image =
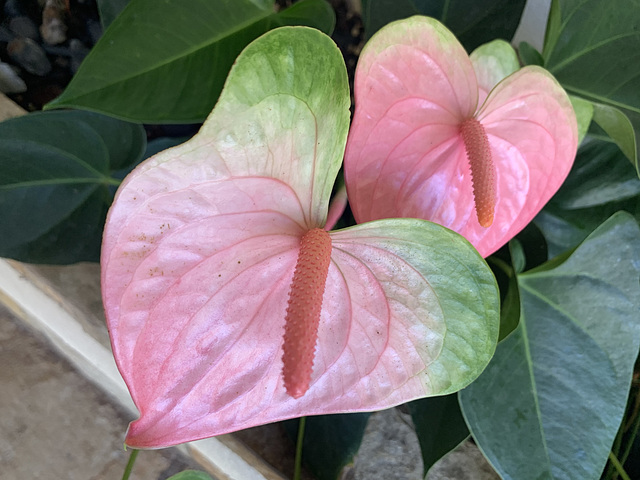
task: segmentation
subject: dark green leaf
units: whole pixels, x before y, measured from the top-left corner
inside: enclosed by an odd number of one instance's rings
[[[524,65],[535,65],[539,66],[544,67],[544,60],[542,56],[533,46],[526,42],[520,42],[518,48],[518,52],[521,60]]]
[[[586,239],[564,262],[518,275],[522,315],[518,327],[499,346],[491,363],[479,378],[460,394],[461,405],[468,425],[480,448],[503,478],[530,479],[599,479],[624,412],[634,364],[640,344],[640,230],[634,218],[621,212],[609,219]]]
[[[450,394],[444,396],[427,398],[411,402],[407,404],[411,413],[417,436],[419,441],[423,459],[425,473],[443,456],[458,445],[469,436],[469,432],[461,412],[457,394]]]
[[[599,102],[626,107],[640,112],[640,65],[639,59],[640,45],[640,2],[636,0],[558,0],[559,9],[552,9],[552,14],[561,16],[549,20],[557,27],[558,32],[547,38],[543,52],[546,67],[570,93],[574,93]]]
[[[614,213],[623,209],[640,219],[640,182],[634,170],[617,146],[609,142],[591,140],[580,148],[573,168],[564,184],[558,192],[533,221],[542,230],[548,246],[550,258],[578,245],[601,223]]]
[[[499,343],[510,334],[518,325],[520,318],[520,303],[519,292],[515,274],[509,278],[509,281],[505,297],[501,304],[500,319],[500,324]]]
[[[615,107],[628,116],[640,114],[640,0],[553,0],[543,54],[545,65],[568,92],[599,103]],[[626,126],[622,135],[620,118],[615,120],[617,135],[613,137],[630,159],[637,165],[640,118],[635,122],[631,119],[635,132],[635,137],[632,141]],[[635,153],[630,147],[635,142]]]
[[[103,223],[111,198],[110,188],[120,183],[110,175],[114,169],[133,164],[139,161],[146,143],[145,133],[141,127],[88,112],[66,111],[59,112],[35,113],[0,123],[0,221],[3,225],[3,234],[0,238],[0,256],[36,263],[70,263],[80,261],[94,261],[98,259]]]
[[[201,471],[190,470],[186,470],[168,478],[167,480],[213,480],[211,476],[206,473]]]
[[[619,147],[620,149],[636,168],[638,175],[640,175],[640,166],[638,162],[636,141],[636,137],[633,126],[628,116],[619,109],[608,105],[600,104],[593,102],[593,119]]]
[[[99,11],[101,23],[104,31],[121,12],[126,6],[130,0],[97,0],[97,6]]]
[[[508,244],[509,250],[513,265],[513,269],[515,273],[520,273],[525,270],[526,264],[526,259],[523,246],[521,242],[517,238],[513,238]]]
[[[183,143],[187,141],[191,137],[185,136],[187,137],[162,137],[151,140],[147,143],[147,146],[143,156],[145,159],[150,157],[160,152],[170,148],[174,147]]]
[[[449,28],[469,52],[483,44],[499,38],[507,40],[511,39],[519,23],[525,4],[525,0],[363,0],[363,19],[366,35],[370,37],[383,26],[392,21],[419,14],[436,18]]]
[[[560,208],[568,210],[581,209],[619,201],[631,198],[640,194],[640,182],[633,167],[628,162],[618,147],[611,143],[596,141],[589,141],[579,149],[575,163],[568,177],[561,188],[553,198],[551,204]]]
[[[548,253],[544,235],[535,224],[531,223],[515,236],[515,239],[521,248],[521,253],[518,254],[513,247],[517,248],[516,244],[509,244],[511,256],[511,261],[514,267],[515,273],[519,273],[534,268],[543,263],[548,259]]]
[[[136,0],[122,12],[89,54],[65,91],[45,108],[67,107],[71,106],[105,113],[119,118],[146,123],[193,123],[202,121],[212,109],[219,95],[231,66],[242,49],[253,40],[267,31],[280,26],[294,24],[323,28],[327,34],[335,21],[333,11],[325,0],[303,0],[286,10],[276,13],[272,2],[245,0],[168,0],[161,2],[154,0]]]
[[[336,480],[345,466],[353,463],[353,458],[359,449],[370,414],[366,413],[311,416],[306,418],[303,446],[302,461],[318,480]],[[282,422],[289,435],[295,441],[298,429],[299,419]]]
[[[312,26],[328,34],[334,30],[336,20],[334,11],[330,4],[325,1],[301,1],[294,4],[280,13],[280,19],[283,25],[303,25]]]
[[[577,210],[565,210],[550,206],[544,208],[533,221],[542,231],[546,239],[550,259],[574,248],[579,244],[605,220],[618,211],[626,211],[640,221],[640,196],[625,201],[611,203],[604,205]]]
[[[560,0],[551,0],[550,9],[545,33],[543,49],[545,51],[557,43],[557,42],[562,30],[562,26],[561,22],[562,18]]]

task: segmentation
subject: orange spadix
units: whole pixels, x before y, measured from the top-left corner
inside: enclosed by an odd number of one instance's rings
[[[301,243],[293,278],[291,285],[285,322],[285,329],[283,347],[283,375],[284,383],[287,393],[295,398],[301,397],[308,390],[313,366],[322,303],[331,257],[332,244],[328,232],[319,228],[314,228],[305,233],[301,239]]]
[[[492,159],[490,147],[486,133],[481,123],[474,118],[469,118],[461,124],[460,129],[470,166],[476,212],[480,225],[486,228],[492,226],[496,202],[495,169]]]

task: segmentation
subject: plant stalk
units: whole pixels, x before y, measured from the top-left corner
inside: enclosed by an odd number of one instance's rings
[[[130,475],[137,457],[139,450],[135,449],[132,449],[129,458],[128,462],[123,473],[122,480],[129,480]]]
[[[294,473],[293,480],[301,480],[301,460],[302,456],[303,444],[304,433],[305,429],[306,417],[300,417],[296,446],[296,451],[294,469]]]

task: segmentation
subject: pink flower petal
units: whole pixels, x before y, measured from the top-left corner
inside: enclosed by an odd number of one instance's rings
[[[564,90],[547,71],[539,67],[530,66],[521,69],[498,84],[476,116],[485,128],[490,141],[498,175],[498,199],[494,224],[490,229],[484,229],[472,221],[458,231],[469,240],[486,257],[514,236],[528,224],[561,186],[570,171],[577,149],[577,126],[572,106]]]
[[[359,58],[354,87],[356,112],[350,131],[345,158],[345,178],[351,207],[357,222],[397,216],[400,201],[394,194],[420,165],[423,155],[433,154],[448,149],[461,121],[472,115],[477,106],[478,89],[472,65],[464,49],[450,32],[434,19],[418,16],[389,24],[372,37]]]
[[[260,424],[305,415],[381,409],[421,397],[455,391],[467,385],[485,368],[495,348],[499,324],[497,286],[485,262],[462,236],[423,220],[386,220],[330,233],[333,248],[323,298],[310,386],[299,399],[287,394],[282,377],[282,347],[288,297],[303,234],[322,225],[346,138],[348,90],[342,57],[329,38],[312,29],[278,29],[256,40],[237,60],[218,104],[196,138],[143,162],[122,184],[107,218],[101,259],[103,298],[116,362],[141,416],[131,424],[125,443],[136,448],[156,448],[216,435]],[[262,89],[261,75],[275,81]],[[319,86],[304,93],[310,79]]]
[[[382,218],[415,217],[437,222],[462,234],[485,256],[490,255],[528,224],[563,182],[571,167],[577,147],[577,137],[575,116],[566,94],[549,73],[538,67],[524,68],[499,83],[475,115],[486,131],[496,172],[496,203],[493,224],[487,228],[480,226],[476,215],[469,163],[459,130],[461,122],[472,115],[468,107],[475,104],[479,88],[468,56],[449,32],[435,20],[415,17],[396,22],[380,30],[364,48],[356,75],[355,93],[356,109],[345,156],[345,176],[351,207],[358,223]],[[483,74],[483,85],[490,86],[492,79]],[[425,54],[424,42],[430,42],[431,53]]]
[[[210,252],[188,262],[186,254],[180,260],[189,264],[180,277],[164,282],[145,277],[146,269],[128,287],[122,302],[137,302],[146,297],[149,306],[122,319],[129,325],[142,324],[142,328],[119,329],[132,339],[130,358],[135,364],[127,380],[142,417],[131,424],[126,443],[134,447],[161,447],[302,415],[377,410],[429,395],[454,391],[469,383],[484,367],[492,354],[498,329],[496,287],[489,271],[454,285],[456,278],[448,273],[449,268],[475,269],[483,261],[468,255],[469,250],[460,238],[435,226],[418,230],[408,221],[386,221],[331,233],[333,252],[323,302],[317,346],[310,389],[297,400],[286,393],[282,378],[281,348],[287,295],[297,254],[297,238],[274,234],[261,222],[248,234],[241,213],[233,230],[225,217],[204,221],[214,231],[219,224],[227,226],[224,237],[232,241],[215,242]],[[192,234],[186,230],[162,237],[159,250],[180,244]],[[172,265],[157,263],[162,256],[157,254],[153,264],[168,269]],[[417,244],[407,236],[420,236],[423,244]],[[449,241],[439,242],[444,231]],[[464,295],[465,305],[454,298]],[[422,260],[414,258],[419,250]]]

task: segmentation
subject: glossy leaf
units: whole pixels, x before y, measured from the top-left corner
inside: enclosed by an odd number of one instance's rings
[[[202,121],[212,109],[219,95],[233,61],[245,46],[264,32],[279,26],[293,24],[309,25],[330,32],[335,21],[333,10],[324,0],[303,0],[289,9],[276,13],[272,2],[245,0],[169,0],[159,3],[155,0],[137,0],[124,10],[92,50],[62,95],[45,107],[74,107],[97,111],[132,121],[150,123],[192,123]]]
[[[560,255],[574,248],[610,216],[619,211],[626,211],[640,221],[640,196],[619,202],[614,202],[586,209],[572,210],[564,210],[551,206],[543,210],[535,219],[535,223],[543,232],[548,246],[549,258]]]
[[[638,190],[640,186],[640,180],[636,177],[634,168],[628,164],[621,151],[613,143],[592,140],[580,148],[575,165],[567,180],[558,193],[535,219],[535,224],[543,231],[551,258],[567,250],[574,248],[603,222],[617,211],[625,210],[640,221],[640,197]]]
[[[438,22],[426,17],[413,17],[387,26],[371,39],[361,54],[355,77],[355,113],[345,157],[345,178],[354,216],[359,223],[380,218],[407,217],[422,218],[439,223],[463,235],[485,256],[497,250],[526,225],[559,188],[569,171],[574,158],[577,144],[577,128],[573,109],[564,91],[546,71],[538,67],[526,67],[507,77],[496,86],[483,104],[478,105],[484,91],[477,82],[472,63],[453,35]],[[469,162],[460,130],[462,123],[469,118],[477,119],[486,133],[495,170],[494,183],[497,198],[493,223],[489,228],[481,226],[477,217]]]
[[[483,44],[499,38],[510,40],[518,27],[526,1],[521,0],[373,0],[362,0],[363,18],[366,35],[370,37],[388,23],[415,15],[422,15],[437,18],[452,31],[469,52]]]
[[[503,478],[532,479],[599,479],[625,409],[634,364],[640,344],[640,230],[636,221],[626,213],[620,213],[612,217],[593,233],[563,263],[554,262],[518,276],[522,313],[518,327],[500,344],[490,365],[477,381],[460,393],[461,405],[468,425],[480,448]]]
[[[98,0],[96,1],[100,16],[100,19],[103,29],[106,29],[115,19],[127,5],[130,0]]]
[[[352,414],[324,415],[307,417],[305,423],[302,460],[304,464],[317,480],[335,480],[342,477],[340,475],[344,468],[352,464],[361,444],[370,414],[366,413],[350,413]],[[283,422],[289,436],[295,440],[298,431],[299,419]]]
[[[518,46],[519,56],[522,61],[523,65],[535,65],[539,66],[544,67],[544,60],[542,57],[541,53],[536,50],[532,45],[526,42],[520,42]]]
[[[501,305],[500,317],[501,321],[499,339],[500,342],[509,335],[518,325],[520,317],[520,302],[516,276],[512,275],[509,279],[504,299]]]
[[[442,457],[457,446],[470,435],[459,406],[457,393],[448,395],[422,399],[411,402],[408,405],[420,445],[425,473]]]
[[[552,204],[566,210],[575,210],[619,201],[631,198],[640,194],[640,181],[637,177],[633,168],[625,159],[618,148],[613,144],[597,141],[593,141],[581,147],[574,166],[565,183],[553,199]]]
[[[146,143],[145,133],[142,127],[88,112],[66,111],[62,112],[34,113],[0,123],[0,221],[3,226],[3,234],[0,238],[0,255],[32,263],[71,263],[81,261],[94,261],[98,259],[104,219],[112,198],[110,187],[120,182],[111,176],[115,170],[134,164],[140,160]]]
[[[480,256],[462,237],[437,225],[417,219],[386,220],[330,232],[332,252],[324,293],[310,388],[297,399],[286,393],[282,380],[282,342],[288,295],[303,232],[324,226],[331,191],[342,159],[349,121],[349,97],[346,71],[340,52],[327,36],[308,28],[280,28],[253,42],[237,59],[218,104],[196,137],[143,163],[122,183],[105,229],[102,258],[103,295],[116,363],[142,416],[130,425],[126,444],[137,447],[161,447],[293,417],[381,409],[424,396],[454,392],[471,382],[486,366],[494,350],[498,332],[498,297],[494,277]]]
[[[640,81],[640,66],[637,61],[637,53],[640,48],[640,31],[637,24],[640,20],[640,4],[635,0],[552,0],[559,8],[552,9],[551,14],[554,18],[549,21],[558,24],[555,34],[545,42],[543,54],[546,66],[570,93],[574,93],[598,102],[629,107],[640,111],[640,90],[636,87]]]
[[[636,144],[636,137],[633,126],[629,118],[620,110],[609,105],[593,103],[593,120],[604,130],[636,168],[639,176],[640,174],[640,165],[638,162],[637,154],[638,148]]]
[[[602,104],[606,104],[640,116],[640,64],[637,60],[640,47],[640,3],[636,0],[553,0],[543,54],[546,66],[568,92]],[[632,156],[628,148],[622,149],[637,167],[640,129],[640,121],[635,127],[635,151]],[[624,143],[629,144],[631,140],[626,134]],[[613,138],[620,143],[620,136]]]

